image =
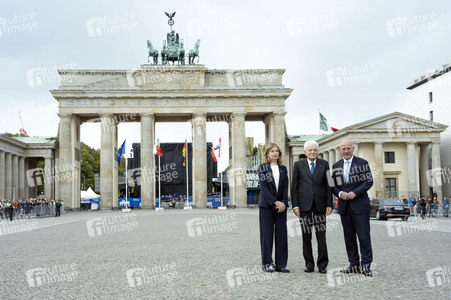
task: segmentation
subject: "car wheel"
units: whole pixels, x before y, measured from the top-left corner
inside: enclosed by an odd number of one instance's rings
[[[378,220],[382,220],[381,215],[379,210],[377,210],[376,213],[376,219]]]
[[[408,221],[408,218],[410,217],[403,217],[402,220],[404,221]]]

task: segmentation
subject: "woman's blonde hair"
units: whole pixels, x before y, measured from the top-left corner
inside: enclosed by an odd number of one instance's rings
[[[279,152],[278,165],[282,165],[283,164],[282,153],[281,149],[278,145],[274,143],[270,143],[266,149],[263,159],[264,163],[269,163],[268,156],[269,152],[273,149],[271,148],[277,147],[277,148]]]

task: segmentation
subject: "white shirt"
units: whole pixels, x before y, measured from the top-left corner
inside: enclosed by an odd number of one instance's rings
[[[353,156],[348,160],[347,160],[343,158],[343,176],[344,180],[346,180],[345,175],[347,171],[348,173],[347,167],[351,168],[352,162],[354,156]],[[341,198],[340,195],[342,191],[340,191],[338,196],[340,197],[338,198]],[[349,165],[345,162],[349,161]],[[349,176],[350,174],[350,169],[348,175]],[[348,179],[349,181],[349,178]]]
[[[279,167],[278,165],[270,165],[272,170],[274,181],[275,181],[276,191],[278,191],[279,179],[280,178]]]

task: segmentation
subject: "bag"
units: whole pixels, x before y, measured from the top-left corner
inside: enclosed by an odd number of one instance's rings
[[[445,204],[444,207],[445,209],[449,209],[450,208],[450,204]]]

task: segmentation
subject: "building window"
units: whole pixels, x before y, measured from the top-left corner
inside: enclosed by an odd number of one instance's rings
[[[397,198],[396,179],[397,178],[385,178],[385,189],[386,197],[392,198],[390,197]]]
[[[432,109],[429,113],[429,117],[431,122],[433,122],[433,113]]]
[[[429,92],[429,103],[433,103],[433,97],[432,92]]]
[[[385,152],[385,163],[395,163],[395,152]]]

